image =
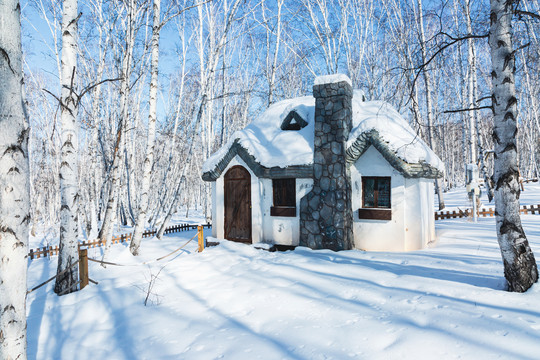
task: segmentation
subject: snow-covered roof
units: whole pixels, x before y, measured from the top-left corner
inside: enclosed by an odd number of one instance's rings
[[[235,155],[240,155],[259,177],[283,176],[284,172],[279,169],[301,170],[294,176],[301,177],[308,177],[313,163],[315,97],[300,97],[282,101],[272,105],[259,117],[242,130],[235,132],[229,141],[203,164],[203,179],[213,181],[220,175]],[[444,169],[443,163],[424,141],[418,137],[402,116],[390,105],[381,101],[364,101],[363,92],[355,90],[352,102],[353,122],[347,146],[348,162],[356,161],[370,145],[375,146],[394,167],[408,177],[440,177]],[[297,130],[282,130],[282,123],[289,113],[293,110],[307,122],[307,126]]]
[[[343,82],[347,82],[352,88],[352,82],[348,76],[344,74],[331,74],[329,75],[324,75],[318,76],[315,78],[314,85],[320,85],[325,84]]]

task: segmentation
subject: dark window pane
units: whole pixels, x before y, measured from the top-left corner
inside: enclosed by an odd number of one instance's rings
[[[363,185],[364,207],[374,207],[376,206],[375,201],[375,179],[373,178],[363,178]]]
[[[382,178],[381,179],[377,179],[378,195],[377,207],[389,208],[391,207],[390,200],[390,179]]]
[[[391,186],[390,177],[362,177],[363,191],[363,207],[368,208],[391,208]]]
[[[295,179],[293,178],[291,179],[273,179],[273,206],[296,206],[296,198]]]

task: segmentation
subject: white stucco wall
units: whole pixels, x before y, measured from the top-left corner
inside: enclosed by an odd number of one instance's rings
[[[270,208],[273,204],[273,192],[271,179],[259,179],[263,189],[262,193],[263,228],[263,241],[272,244],[289,245],[296,246],[299,244],[300,230],[300,222],[299,218],[300,200],[313,188],[313,180],[297,178],[296,181],[296,217],[279,217],[270,215]]]
[[[431,241],[435,241],[434,207],[434,185],[433,180],[427,179],[405,179],[406,195],[406,202],[408,210],[406,213],[406,241],[405,250],[415,250],[423,248]]]
[[[217,196],[217,181],[213,181],[211,184],[212,198],[212,237],[217,238],[218,236],[218,229],[220,226],[223,230],[223,216],[220,220],[217,215],[218,211],[217,213],[218,204],[222,204],[220,205],[223,206],[223,199],[220,200]]]
[[[435,228],[433,212],[434,197],[433,180],[427,179],[406,179],[386,161],[374,147],[370,147],[350,168],[352,189],[353,231],[356,248],[369,251],[409,251],[423,248],[430,242],[435,240]],[[313,187],[313,179],[296,179],[296,217],[278,217],[269,215],[273,200],[272,179],[258,179],[241,158],[235,157],[220,177],[212,185],[212,213],[213,221],[212,236],[224,239],[224,175],[232,166],[241,165],[249,171],[251,178],[252,226],[252,243],[266,242],[266,243],[298,246],[300,233],[299,215],[300,201]],[[362,176],[387,176],[391,178],[391,189],[392,221],[359,219],[358,210],[362,205]]]
[[[389,164],[372,145],[350,168],[352,189],[353,229],[353,233],[355,241],[355,248],[370,251],[405,251],[405,180],[403,176]],[[358,209],[362,207],[362,176],[386,176],[391,178],[391,200],[392,220],[377,220],[359,219],[358,213]]]
[[[431,241],[435,241],[435,234],[433,210],[434,197],[433,180],[427,179],[411,179],[405,178],[387,162],[377,150],[371,146],[357,161],[351,168],[353,219],[354,225],[353,230],[356,248],[371,251],[409,251],[423,248]],[[359,219],[358,210],[362,205],[362,176],[386,176],[391,178],[391,199],[392,221]]]

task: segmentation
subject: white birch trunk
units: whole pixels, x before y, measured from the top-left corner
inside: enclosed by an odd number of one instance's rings
[[[483,176],[485,185],[488,195],[489,202],[493,199],[493,192],[485,160],[484,148],[480,134],[478,115],[478,110],[468,112],[470,133],[469,142],[469,147],[471,156],[469,162],[479,165],[480,172]],[[471,109],[478,107],[477,101],[478,97],[477,93],[478,89],[477,80],[477,66],[476,51],[473,38],[467,39],[468,59],[469,66],[467,75],[468,81],[467,91],[468,101],[468,108]],[[470,36],[473,32],[470,10],[470,0],[467,0],[464,5],[465,16],[467,32]]]
[[[71,269],[56,279],[54,291],[60,295],[77,291],[76,285],[78,280],[78,266],[70,266],[78,261],[78,204],[79,200],[78,177],[78,125],[77,120],[78,100],[75,94],[75,78],[77,63],[77,37],[78,7],[77,0],[63,0],[63,6],[62,25],[61,82],[62,87],[61,92],[61,157],[60,176],[61,198],[60,221],[60,247],[57,270],[58,274],[69,268]]]
[[[432,103],[432,84],[430,74],[425,68],[423,71],[423,76],[425,81],[426,101],[428,128],[428,139],[429,145],[433,151],[435,151],[434,134],[434,127]],[[422,0],[417,0],[419,15],[419,31],[422,59],[422,63],[426,65],[427,58],[427,54],[425,46],[425,40],[424,25],[422,4]],[[444,200],[441,187],[442,179],[435,179],[435,190],[438,196],[439,210],[441,210],[445,208]]]
[[[4,155],[0,157],[0,329],[0,359],[26,359],[27,340],[26,335],[26,286],[28,239],[28,230],[30,219],[30,207],[28,145],[28,127],[22,94],[22,61],[21,38],[20,5],[18,0],[1,0],[0,6],[0,153]]]
[[[103,219],[102,227],[99,236],[100,240],[110,243],[112,238],[113,218],[113,212],[116,211],[117,199],[117,191],[120,181],[120,167],[122,159],[123,134],[128,115],[128,100],[130,91],[129,86],[131,70],[131,65],[134,43],[134,2],[131,0],[127,3],[128,9],[128,17],[126,27],[126,47],[123,58],[122,65],[122,73],[120,95],[120,116],[111,170],[109,195]],[[108,247],[106,247],[104,253],[104,258],[106,258]]]
[[[134,257],[138,255],[144,229],[146,223],[149,199],[148,195],[150,184],[150,178],[152,165],[154,161],[154,147],[156,130],[157,104],[158,76],[159,54],[159,41],[161,25],[160,24],[160,0],[154,0],[153,5],[153,26],[151,46],[151,76],[149,100],[148,132],[147,141],[146,156],[144,162],[143,176],[141,190],[141,196],[138,213],[132,240],[130,246],[130,250]]]
[[[492,64],[492,102],[494,118],[494,126],[493,135],[495,151],[494,172],[495,191],[496,225],[498,242],[500,246],[504,267],[504,271],[509,291],[524,292],[532,286],[538,279],[538,271],[534,256],[532,252],[521,224],[519,208],[519,199],[520,195],[516,140],[517,128],[517,101],[515,83],[515,59],[512,44],[512,19],[515,2],[507,0],[490,0],[491,8],[489,42]]]
[[[469,109],[476,108],[475,94],[476,82],[476,60],[473,39],[469,38],[467,41],[467,58],[468,62],[467,81],[467,98],[468,102],[467,107]],[[477,115],[476,111],[468,111],[469,129],[470,129],[468,141],[470,156],[468,162],[476,164],[476,161],[478,157],[476,146],[477,142],[476,119]],[[472,27],[470,15],[470,2],[466,0],[464,5],[466,25],[468,34],[472,34]]]

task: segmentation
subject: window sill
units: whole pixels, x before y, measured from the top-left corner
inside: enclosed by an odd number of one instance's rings
[[[272,206],[270,209],[270,216],[289,217],[296,217],[296,207],[280,206]]]
[[[390,209],[372,208],[362,208],[358,210],[359,218],[360,219],[383,220],[392,220],[392,210]]]

